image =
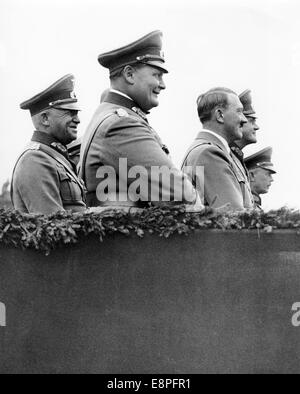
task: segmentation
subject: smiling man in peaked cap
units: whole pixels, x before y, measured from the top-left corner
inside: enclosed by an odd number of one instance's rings
[[[78,115],[79,108],[76,96],[74,92],[74,78],[73,74],[68,74],[57,81],[49,87],[20,105],[21,109],[29,110],[36,130],[29,144],[18,159],[13,172],[12,187],[11,191],[13,204],[16,209],[24,213],[51,214],[60,211],[69,210],[78,212],[85,210],[85,191],[82,183],[77,176],[75,165],[70,161],[66,146],[76,139],[77,133],[77,127],[80,122]]]
[[[134,42],[122,47],[99,55],[98,60],[103,67],[108,68],[110,72],[110,76],[114,75],[118,71],[119,71],[125,66],[140,63],[138,64],[143,64],[161,69],[163,73],[169,73],[164,64],[165,63],[164,54],[162,50],[162,33],[159,31],[154,31],[135,41]]]
[[[158,31],[153,31],[134,42],[120,48],[99,55],[98,60],[103,67],[109,70],[111,87],[96,111],[83,138],[80,163],[81,175],[87,186],[87,201],[89,206],[118,205],[145,207],[151,203],[158,206],[163,201],[167,202],[187,203],[202,210],[202,206],[197,192],[184,174],[175,167],[169,156],[168,150],[156,132],[148,123],[147,115],[151,109],[159,105],[158,95],[166,88],[163,78],[164,74],[168,72],[162,50],[162,33]],[[100,188],[102,180],[98,178],[100,168],[109,168],[113,170],[124,187],[120,190],[119,183],[114,190],[105,191]],[[150,174],[153,167],[165,168],[172,170],[174,182],[173,188],[166,182],[154,180]],[[131,193],[133,181],[128,175],[131,169],[137,166],[142,167],[145,171],[141,177],[142,186],[138,197]],[[177,201],[176,194],[177,185],[184,190],[182,198]],[[128,168],[120,166],[120,159],[126,159]],[[153,195],[161,197],[157,200],[152,198]]]

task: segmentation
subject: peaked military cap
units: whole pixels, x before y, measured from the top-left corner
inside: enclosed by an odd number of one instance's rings
[[[29,99],[20,104],[20,108],[26,110],[30,110],[31,115],[35,115],[43,110],[51,108],[61,109],[80,110],[77,103],[78,101],[74,92],[74,84],[75,78],[72,74],[68,74],[63,77],[54,83],[49,87],[40,93]]]
[[[140,63],[160,68],[163,72],[167,73],[168,72],[164,65],[165,62],[162,50],[162,32],[158,30],[146,35],[134,42],[120,48],[99,55],[98,58],[99,63],[104,67],[109,69],[111,76],[116,71],[125,66],[133,64]]]
[[[247,89],[239,95],[239,98],[244,107],[243,112],[245,116],[256,118],[256,113],[252,106],[252,103],[251,90]]]
[[[272,147],[267,147],[254,154],[251,155],[244,159],[245,164],[249,170],[257,168],[260,168],[265,169],[275,174],[277,172],[273,170],[273,164],[271,161],[272,151]]]

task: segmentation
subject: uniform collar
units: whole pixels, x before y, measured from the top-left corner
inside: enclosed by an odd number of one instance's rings
[[[135,112],[145,120],[147,120],[146,116],[149,112],[146,113],[140,109],[138,105],[128,96],[122,92],[117,91],[119,90],[111,89],[107,95],[104,100],[104,102],[108,102],[114,104],[122,106],[131,110]]]
[[[69,160],[68,152],[66,146],[53,137],[43,132],[39,131],[35,131],[32,137],[31,141],[41,143],[46,145],[50,147],[55,150]]]
[[[231,151],[228,143],[225,139],[226,138],[224,138],[218,134],[210,130],[204,129],[202,129],[201,132],[209,133],[210,134],[217,138],[222,144],[225,148],[228,154],[230,154]]]
[[[234,143],[233,142],[230,146],[231,150],[235,156],[239,161],[243,167],[248,178],[249,178],[249,172],[244,160],[244,154],[242,150],[241,150],[239,146]]]
[[[241,161],[245,160],[244,159],[244,154],[238,145],[234,143],[233,142],[230,146],[231,149],[239,159]]]
[[[262,204],[262,201],[260,195],[253,191],[252,192],[252,193],[255,205],[260,208]]]
[[[114,89],[110,89],[110,92],[120,95],[128,99],[134,101],[130,98],[132,97],[130,97],[124,93],[118,90]]]

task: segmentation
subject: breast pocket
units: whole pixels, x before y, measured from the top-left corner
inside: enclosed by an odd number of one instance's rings
[[[63,202],[72,202],[81,201],[83,198],[82,194],[82,190],[78,184],[68,172],[63,168],[59,168],[58,171],[59,178],[60,182],[60,191],[61,197]]]

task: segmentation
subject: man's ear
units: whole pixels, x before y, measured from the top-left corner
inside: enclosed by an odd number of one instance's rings
[[[43,112],[41,115],[41,122],[43,126],[48,126],[50,125],[49,118],[49,113],[47,112]]]
[[[250,181],[254,181],[255,180],[255,176],[254,172],[250,170],[249,173],[249,177]]]
[[[224,117],[223,110],[220,108],[216,108],[215,111],[215,115],[216,121],[220,123],[224,123]]]
[[[125,79],[129,84],[133,85],[134,83],[135,68],[129,65],[128,65],[124,67],[123,71],[123,75]]]

